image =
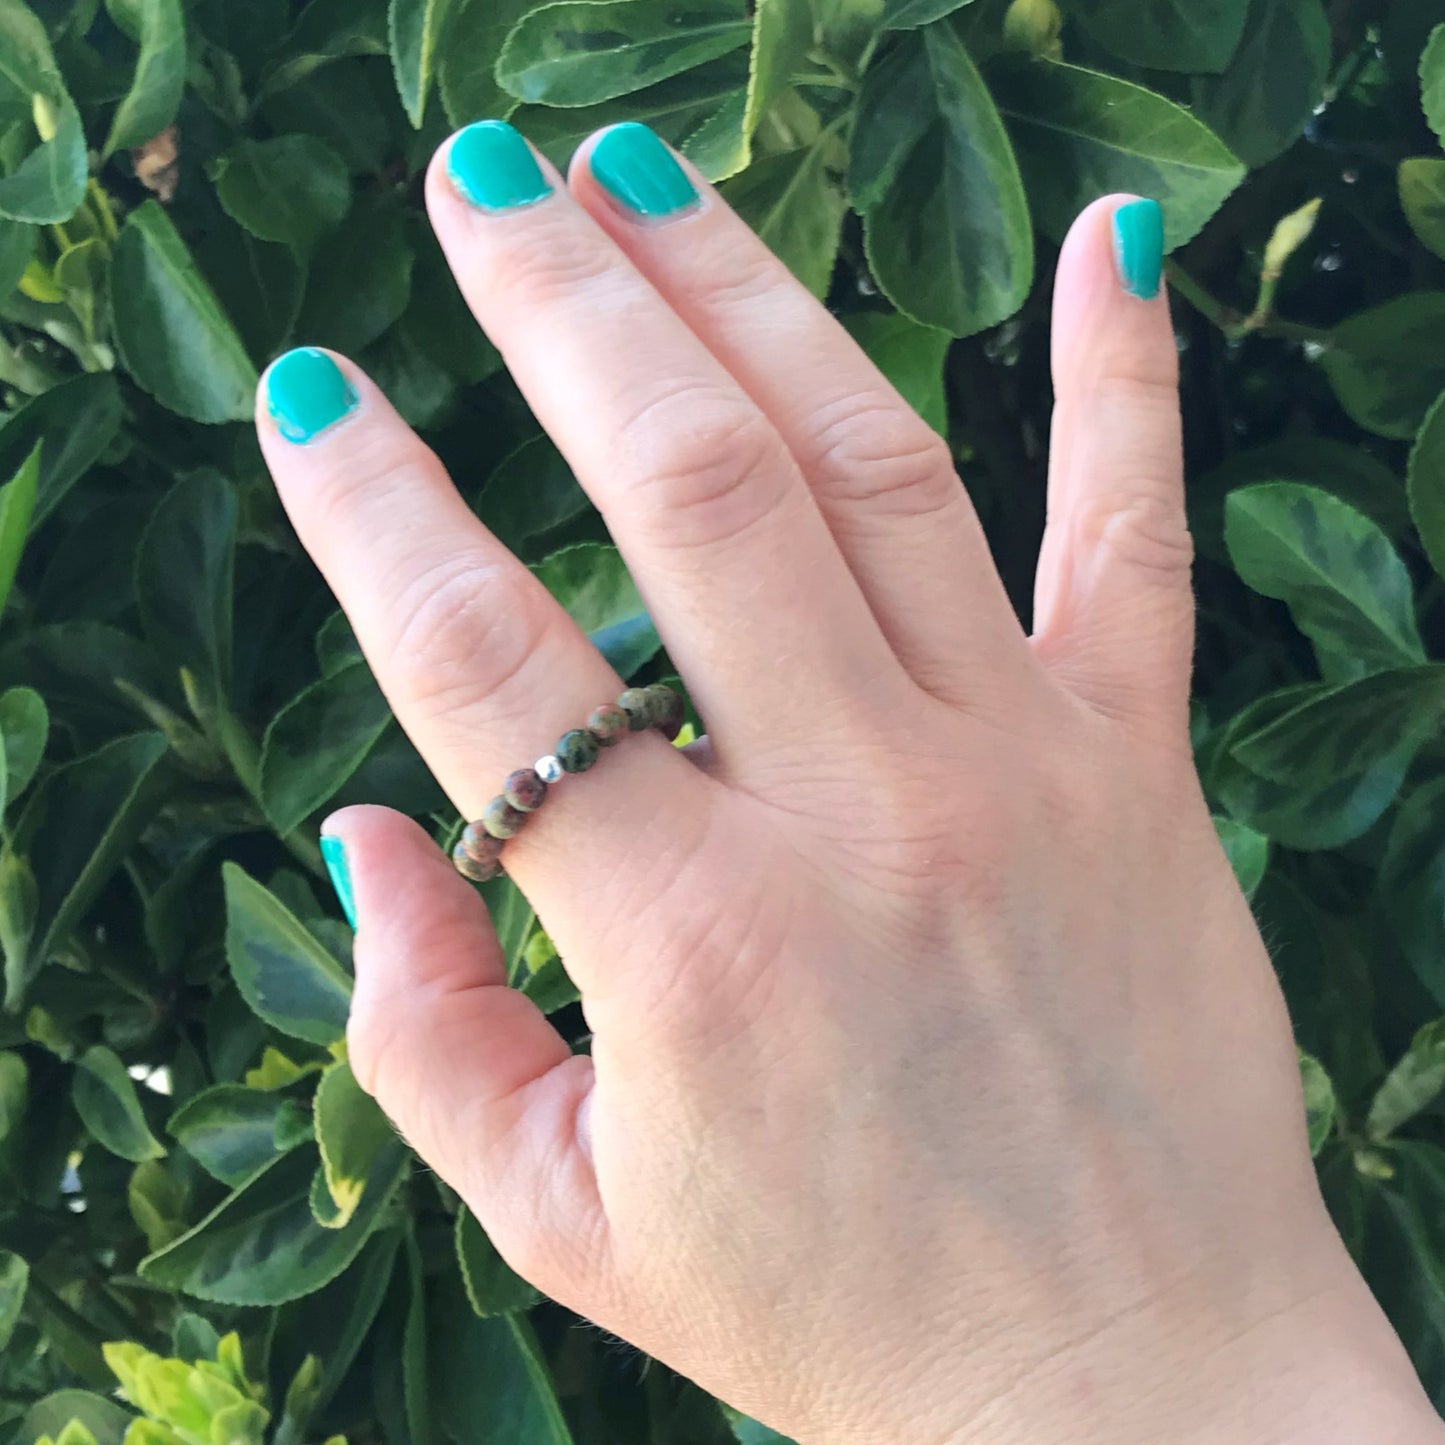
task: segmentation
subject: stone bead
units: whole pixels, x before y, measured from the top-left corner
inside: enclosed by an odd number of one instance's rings
[[[602,747],[611,747],[616,745],[630,728],[630,717],[619,707],[612,704],[604,704],[596,709],[590,716],[587,723],[587,729],[597,740]]]
[[[504,796],[499,795],[488,803],[479,820],[486,832],[499,839],[507,839],[517,835],[526,820],[527,814],[512,806]]]
[[[556,755],[563,769],[568,773],[580,773],[589,770],[597,762],[600,751],[600,745],[595,737],[585,729],[575,729],[567,733],[559,740]]]
[[[546,798],[547,784],[532,767],[514,771],[504,782],[503,796],[512,807],[522,812],[527,813],[537,810]]]
[[[560,760],[554,753],[540,758],[534,765],[534,770],[541,780],[549,786],[561,780],[565,771]]]
[[[461,835],[459,845],[473,862],[482,866],[490,865],[500,858],[504,845],[504,840],[488,833],[480,821],[469,822]]]
[[[686,717],[686,705],[681,695],[666,684],[656,684],[646,690],[652,698],[652,724],[671,742],[680,733]]]
[[[454,849],[452,855],[455,867],[459,873],[475,882],[487,882],[499,875],[502,870],[499,858],[489,863],[478,862],[470,856],[464,843],[459,842]]]
[[[653,701],[649,688],[635,689],[625,690],[617,699],[617,706],[627,714],[631,731],[640,732],[651,726]]]

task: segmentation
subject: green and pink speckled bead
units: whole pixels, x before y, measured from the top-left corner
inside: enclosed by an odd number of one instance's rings
[[[486,882],[503,872],[502,854],[506,841],[515,836],[546,799],[550,787],[566,775],[585,772],[595,766],[603,750],[614,746],[630,733],[655,728],[671,741],[677,738],[686,716],[683,697],[664,683],[643,688],[627,689],[614,704],[605,704],[593,711],[585,727],[571,730],[560,739],[554,753],[544,756],[532,767],[517,770],[507,777],[501,793],[490,801],[478,820],[468,823],[452,854],[455,867],[464,876],[476,882]]]

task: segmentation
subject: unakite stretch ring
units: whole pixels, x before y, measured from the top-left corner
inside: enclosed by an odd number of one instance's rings
[[[671,741],[679,735],[686,714],[682,695],[663,683],[627,690],[612,704],[603,704],[590,715],[585,726],[563,734],[554,752],[539,759],[532,767],[512,772],[478,819],[467,824],[451,856],[459,873],[475,882],[486,882],[503,872],[502,855],[507,840],[515,836],[545,801],[550,787],[567,774],[583,773],[595,766],[603,750],[617,745],[629,733],[655,728]]]

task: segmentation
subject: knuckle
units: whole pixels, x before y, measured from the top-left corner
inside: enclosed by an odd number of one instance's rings
[[[689,386],[673,390],[639,410],[623,429],[623,452],[634,498],[663,531],[668,545],[681,548],[717,545],[747,531],[781,503],[793,464],[781,440],[758,409],[741,399],[705,387]]]
[[[578,227],[565,209],[551,212],[537,212],[521,243],[511,246],[496,258],[490,269],[493,287],[524,314],[534,308],[552,306],[581,287],[593,287],[618,271],[615,256],[601,240]]]
[[[1123,563],[1171,579],[1188,577],[1194,560],[1194,547],[1180,499],[1166,493],[1156,484],[1145,482],[1090,497],[1080,502],[1077,523],[1079,538],[1088,549],[1102,551]]]
[[[930,515],[958,502],[962,492],[947,443],[920,418],[893,400],[880,397],[852,397],[826,410],[815,419],[813,448],[807,466],[828,495],[840,501],[911,515]]]

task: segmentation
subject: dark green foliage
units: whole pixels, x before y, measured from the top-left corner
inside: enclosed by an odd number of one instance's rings
[[[606,0],[0,0],[0,932],[7,1009],[0,1017],[0,1441],[119,1442],[131,1414],[103,1396],[171,1367],[116,1340],[195,1362],[226,1385],[228,1439],[532,1445],[755,1445],[778,1437],[595,1336],[514,1276],[460,1201],[415,1161],[350,1074],[342,1040],[350,995],[349,934],[324,882],[315,833],[327,809],[365,799],[409,811],[446,847],[459,823],[392,716],[345,623],[284,521],[249,427],[257,375],[289,343],[350,350],[442,455],[468,501],[639,685],[672,675],[655,630],[597,515],[467,315],[422,215],[421,173],[449,124],[508,114],[560,165],[594,127],[646,119],[704,170],[952,445],[1010,591],[1025,616],[1044,510],[1049,295],[1057,242],[1084,204],[1119,189],[1164,203],[1181,348],[1200,607],[1195,744],[1219,833],[1272,945],[1299,1033],[1312,1145],[1341,1228],[1441,1406],[1445,1397],[1445,303],[1445,28],[1433,0]],[[504,879],[485,888],[515,980],[580,1043],[576,988],[526,903]]]

